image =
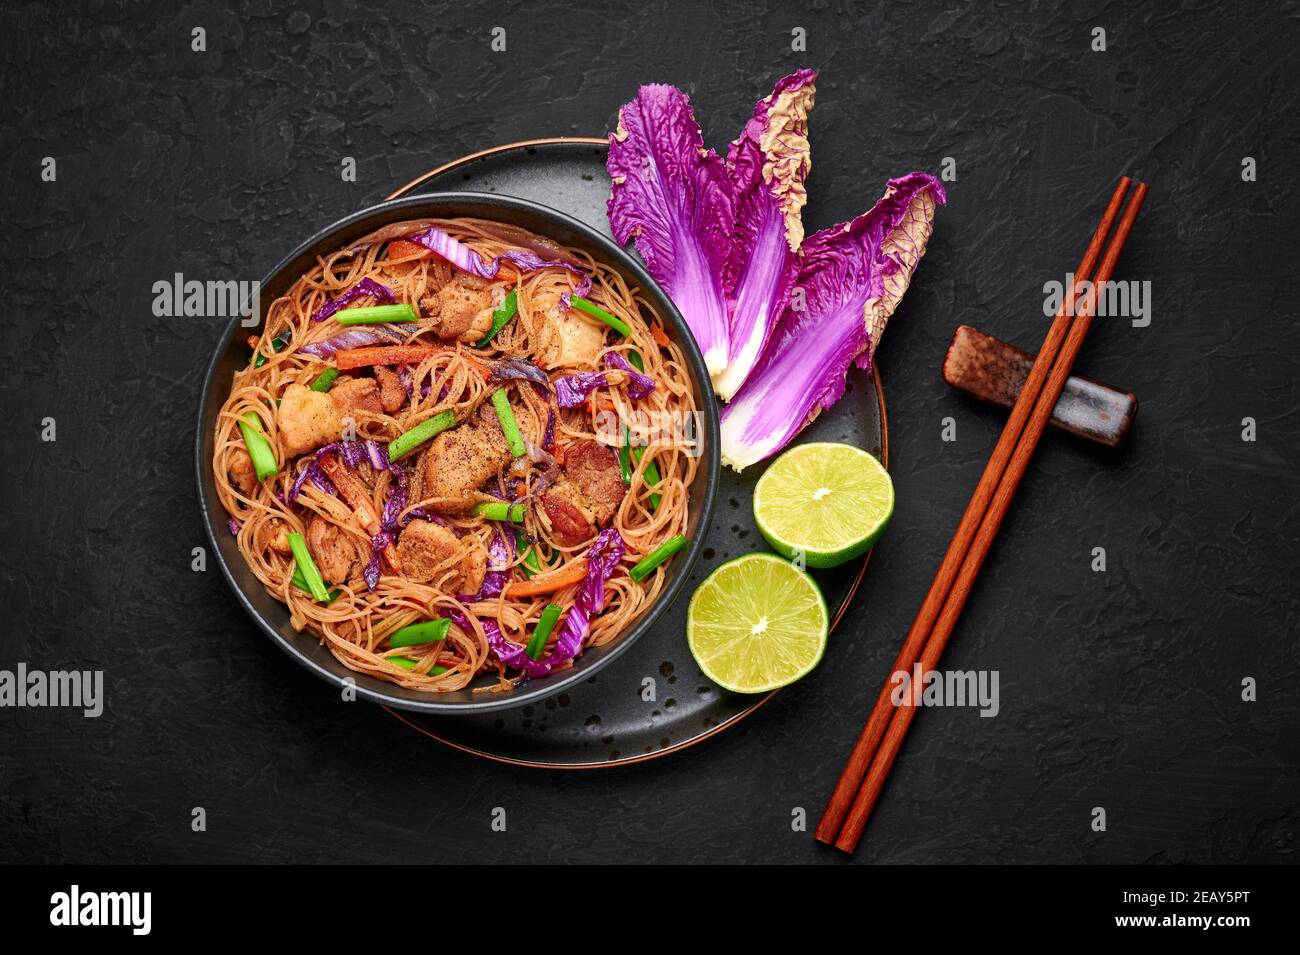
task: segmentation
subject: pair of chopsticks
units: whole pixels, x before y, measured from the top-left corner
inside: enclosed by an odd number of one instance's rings
[[[919,659],[924,675],[935,668],[1062,390],[1091,323],[1099,290],[1109,281],[1146,196],[1148,185],[1138,182],[1094,276],[1093,271],[1132,181],[1122,176],[1075,272],[1075,283],[1052,324],[921,607],[814,833],[818,840],[850,853],[855,849],[915,715],[911,693],[902,705],[892,703],[893,673],[911,673]],[[1080,304],[1080,283],[1091,282]]]

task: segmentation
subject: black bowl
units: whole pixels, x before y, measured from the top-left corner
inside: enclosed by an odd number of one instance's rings
[[[341,687],[345,678],[354,680],[358,697],[394,707],[437,714],[476,713],[525,705],[594,675],[651,628],[658,617],[679,595],[702,546],[702,529],[708,528],[719,471],[718,410],[703,359],[678,309],[633,257],[583,223],[540,204],[506,196],[466,193],[411,195],[356,212],[323,229],[280,262],[260,284],[260,302],[273,302],[316,263],[317,259],[390,222],[423,217],[476,217],[517,225],[566,245],[578,247],[621,272],[628,282],[641,288],[666,322],[669,334],[682,346],[697,393],[703,398],[698,431],[705,459],[690,490],[689,548],[670,564],[668,585],[661,596],[626,633],[605,645],[584,651],[570,668],[501,693],[472,693],[470,688],[448,693],[420,693],[346,669],[311,633],[296,633],[290,625],[288,609],[268,593],[244,562],[227,527],[227,515],[219,502],[211,467],[215,421],[236,371],[248,362],[247,336],[251,331],[236,316],[224,330],[206,374],[200,404],[195,448],[198,489],[205,524],[223,573],[243,606],[271,639],[291,657],[324,680]]]

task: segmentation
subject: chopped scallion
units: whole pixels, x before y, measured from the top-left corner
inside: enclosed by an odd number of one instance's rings
[[[409,671],[418,665],[418,661],[404,656],[391,656],[383,658],[388,662],[392,663],[401,668]],[[440,665],[435,665],[428,673],[429,676],[436,676],[448,672],[447,668]]]
[[[330,368],[321,373],[309,386],[311,390],[319,392],[328,392],[339,374],[338,369]]]
[[[289,338],[285,335],[279,335],[272,342],[272,350],[279,353],[289,342]],[[254,355],[253,364],[253,368],[261,368],[268,360],[265,354],[259,351]]]
[[[481,502],[475,506],[474,510],[477,515],[488,520],[499,521],[508,521],[520,524],[524,519],[524,505],[519,503],[511,504],[504,502],[496,501],[492,502]]]
[[[656,463],[652,460],[646,467],[644,473],[644,479],[650,487],[658,487],[661,477]],[[633,462],[638,466],[647,448],[643,446],[632,447]],[[657,510],[662,497],[658,492],[652,492],[650,496],[652,510]]]
[[[534,660],[539,659],[562,611],[561,606],[554,604],[548,604],[541,613],[537,624],[526,648],[527,655]]]
[[[516,550],[523,554],[521,566],[526,576],[530,577],[542,571],[542,565],[536,545],[529,545],[527,538],[522,530],[516,530],[515,539]]]
[[[393,633],[389,638],[390,646],[395,648],[421,645],[441,641],[447,636],[451,623],[446,617],[405,626]]]
[[[305,592],[310,593],[310,589],[302,575],[300,570],[295,565],[295,569],[290,581],[292,585]],[[329,591],[327,603],[331,603],[342,594],[342,590],[338,588]]]
[[[320,573],[311,556],[302,534],[297,532],[292,532],[287,535],[289,544],[295,558],[298,570],[307,585],[308,590],[317,602],[329,602],[329,595]]]
[[[443,431],[453,427],[456,422],[454,411],[446,410],[424,421],[402,434],[388,445],[389,460],[397,460]]]
[[[630,569],[630,575],[636,582],[640,583],[658,567],[683,548],[689,541],[682,535],[675,535],[644,558]]]
[[[622,481],[625,485],[629,485],[631,481],[632,463],[632,457],[630,441],[630,430],[625,426],[623,426],[623,441],[618,455]]]
[[[475,345],[479,348],[484,348],[497,334],[517,313],[517,290],[512,289],[498,308],[494,310],[492,324],[486,335]]]
[[[631,328],[623,321],[597,305],[577,295],[571,295],[571,301],[574,307],[604,322],[624,336],[631,336]]]
[[[258,479],[264,481],[279,471],[274,450],[261,429],[260,421],[256,413],[250,411],[245,414],[239,422],[239,428]]]
[[[344,309],[335,313],[335,318],[338,324],[347,326],[363,324],[372,324],[396,322],[415,322],[419,319],[410,304],[400,304],[369,306]]]
[[[505,388],[500,388],[492,396],[492,403],[496,410],[503,434],[513,457],[518,458],[524,456],[527,452],[517,421],[510,404],[508,393]]]

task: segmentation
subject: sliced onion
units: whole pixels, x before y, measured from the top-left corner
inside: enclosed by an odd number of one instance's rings
[[[430,219],[416,219],[391,223],[377,229],[357,240],[347,249],[348,253],[354,253],[378,244],[407,236],[414,232],[422,231],[434,225],[436,220]]]
[[[520,380],[526,380],[545,390],[549,388],[550,381],[545,372],[526,359],[514,357],[506,357],[491,367],[491,377],[493,381]]]

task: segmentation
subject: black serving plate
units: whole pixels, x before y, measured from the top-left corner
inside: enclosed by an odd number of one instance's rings
[[[508,711],[439,717],[393,710],[393,715],[425,734],[474,755],[515,764],[554,768],[583,769],[620,765],[661,756],[701,741],[744,719],[774,695],[746,696],[718,689],[701,674],[689,652],[684,632],[689,591],[721,562],[743,553],[766,548],[752,517],[752,488],[764,468],[757,464],[741,475],[722,468],[710,525],[698,561],[686,579],[686,591],[616,663],[557,692]],[[609,236],[605,210],[609,182],[604,166],[606,144],[600,139],[553,139],[508,145],[461,158],[433,170],[394,193],[460,190],[525,198],[558,209]],[[841,441],[865,448],[887,464],[887,431],[883,394],[877,379],[855,370],[850,373],[846,396],[802,434],[798,441]],[[813,571],[837,624],[851,601],[870,554],[859,561],[826,571]],[[834,643],[826,655],[833,665]]]

